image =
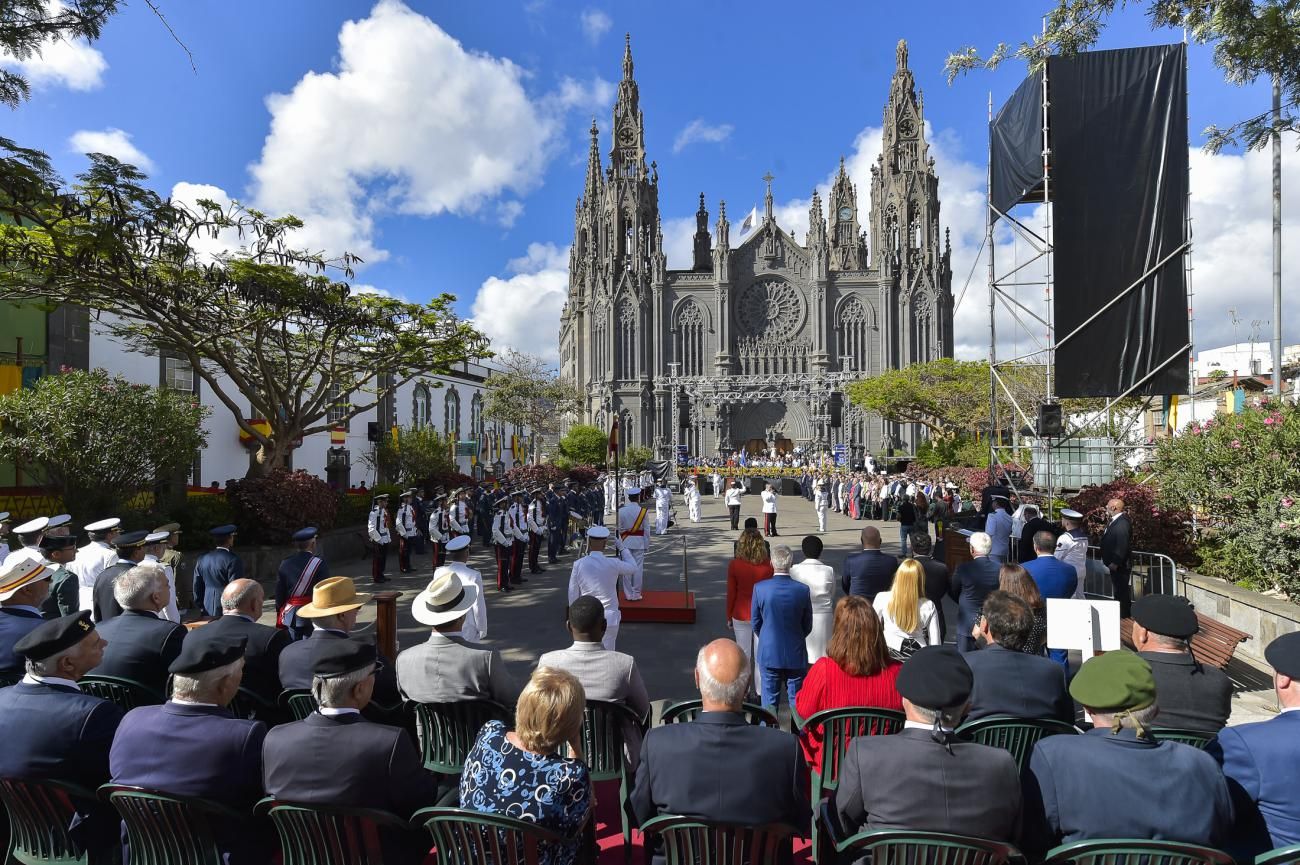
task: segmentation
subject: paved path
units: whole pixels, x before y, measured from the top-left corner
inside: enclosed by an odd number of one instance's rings
[[[722,499],[703,498],[701,523],[693,524],[686,518],[686,507],[678,498],[675,508],[681,520],[664,536],[654,536],[646,564],[647,589],[676,589],[682,586],[682,541],[686,539],[690,587],[696,594],[697,620],[694,625],[622,623],[618,639],[618,650],[635,655],[652,701],[694,698],[693,670],[697,649],[714,638],[730,635],[724,617],[726,570],[736,533],[731,531]],[[486,644],[499,649],[520,681],[527,678],[541,653],[570,644],[564,625],[568,582],[574,554],[569,554],[541,575],[526,575],[530,581],[521,590],[503,594],[495,590],[495,567],[489,553],[476,543],[471,549],[470,565],[482,571],[487,589],[489,635]],[[830,511],[822,559],[840,574],[845,556],[859,549],[859,531],[868,524],[881,529],[885,552],[898,553],[898,523],[855,521]],[[409,647],[426,638],[429,629],[416,623],[409,612],[413,597],[430,581],[432,570],[426,555],[413,574],[398,575],[396,553],[389,556],[391,582],[383,587],[404,593],[398,602],[400,646]],[[799,541],[817,528],[813,505],[801,497],[782,497],[778,525],[781,540],[791,546],[799,560]],[[1234,695],[1232,723],[1260,720],[1276,712],[1272,691],[1255,689]],[[360,589],[371,591],[368,560],[337,566],[332,573],[357,577]],[[744,496],[741,517],[761,517],[759,496]],[[361,623],[371,628],[375,612],[372,605],[362,609]],[[956,607],[946,600],[948,623],[956,622]],[[262,620],[271,624],[274,615],[269,612]]]

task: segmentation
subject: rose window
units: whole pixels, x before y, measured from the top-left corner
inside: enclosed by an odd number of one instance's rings
[[[780,280],[766,280],[752,284],[742,292],[738,300],[736,312],[738,323],[747,335],[766,338],[795,336],[802,326],[805,311],[804,300],[800,292],[788,283]]]

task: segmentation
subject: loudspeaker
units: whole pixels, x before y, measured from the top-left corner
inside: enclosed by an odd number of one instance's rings
[[[380,424],[376,421],[371,421],[367,423],[367,440],[370,442],[379,442],[381,437],[380,432]]]
[[[678,412],[677,429],[690,429],[690,417],[689,402],[684,399],[679,399],[678,404]]]
[[[1040,437],[1059,437],[1064,435],[1062,409],[1060,403],[1043,403],[1038,406],[1038,433]]]
[[[833,428],[838,428],[842,426],[843,395],[839,393],[832,393],[830,397],[829,408],[830,426]]]

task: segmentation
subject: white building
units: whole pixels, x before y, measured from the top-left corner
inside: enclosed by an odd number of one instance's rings
[[[461,442],[474,441],[480,443],[480,459],[489,464],[499,455],[486,451],[488,441],[504,442],[505,453],[499,457],[508,468],[515,464],[509,449],[514,435],[522,445],[524,431],[486,422],[482,415],[484,383],[492,368],[479,364],[466,362],[449,375],[429,377],[403,384],[388,402],[341,422],[345,409],[336,411],[344,430],[342,444],[332,444],[329,431],[310,435],[292,453],[290,465],[328,479],[327,462],[332,447],[344,449],[351,467],[346,479],[349,484],[375,485],[375,470],[363,458],[372,451],[371,433],[385,434],[393,427],[433,425],[438,431]],[[101,368],[140,384],[169,387],[197,394],[200,401],[211,409],[206,425],[208,445],[197,457],[189,482],[193,486],[225,485],[227,480],[246,476],[251,450],[241,439],[241,432],[231,412],[201,380],[184,359],[129,351],[100,325],[92,320],[89,350],[89,368]],[[456,457],[459,470],[468,475],[476,475],[485,469],[468,455]],[[227,393],[239,393],[232,386]]]
[[[1193,366],[1193,374],[1199,379],[1208,377],[1216,371],[1221,371],[1230,376],[1272,376],[1272,351],[1270,342],[1247,342],[1199,351]],[[1300,363],[1300,344],[1283,347],[1282,357],[1284,369]]]

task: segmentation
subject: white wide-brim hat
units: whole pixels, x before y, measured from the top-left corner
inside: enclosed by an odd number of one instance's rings
[[[418,594],[412,603],[412,616],[421,624],[436,626],[456,620],[473,607],[478,597],[478,589],[476,585],[464,583],[454,571],[444,566],[437,569],[426,589]]]

